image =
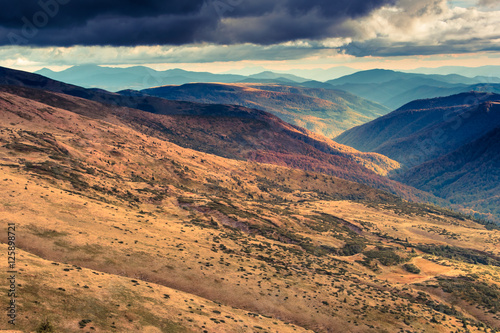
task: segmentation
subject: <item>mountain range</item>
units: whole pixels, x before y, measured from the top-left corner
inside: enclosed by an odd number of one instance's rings
[[[0,89],[20,96],[58,107],[62,105],[75,113],[82,109],[81,105],[73,106],[68,102],[57,97],[53,92],[82,98],[110,106],[114,115],[120,114],[124,121],[135,128],[146,130],[148,135],[161,136],[183,147],[205,152],[228,158],[248,160],[293,167],[309,171],[317,171],[381,188],[398,194],[408,199],[433,201],[437,198],[383,177],[398,168],[400,164],[379,154],[362,153],[353,149],[299,127],[293,126],[264,111],[237,106],[174,101],[145,95],[135,96],[131,94],[127,96],[100,90],[81,88],[56,81],[34,74],[0,68],[0,84],[9,84]],[[89,108],[92,112],[105,107],[93,106]],[[139,116],[135,110],[147,111]]]
[[[205,104],[172,100],[146,95],[142,92],[128,91],[125,95],[98,90],[77,87],[32,74],[1,69],[0,83],[47,90],[79,97],[120,108],[125,107],[165,116],[161,121],[132,116],[127,120],[135,128],[146,128],[150,136],[156,128],[157,134],[183,147],[218,155],[223,157],[262,162],[325,173],[385,190],[411,200],[430,202],[446,205],[451,196],[442,194],[439,187],[431,191],[426,187],[420,187],[420,191],[402,184],[421,184],[404,178],[405,171],[421,164],[446,155],[479,138],[479,134],[486,133],[494,129],[497,123],[495,112],[489,112],[490,108],[485,102],[498,100],[498,95],[490,93],[466,93],[439,99],[417,100],[387,115],[345,132],[336,139],[341,145],[303,128],[290,125],[266,112],[235,105]],[[157,88],[173,94],[179,94],[179,99],[188,99],[188,95],[215,95],[221,103],[230,101],[229,96],[234,99],[237,93],[249,88],[254,89],[250,84],[233,86],[233,93],[216,94],[217,88],[227,91],[227,85],[203,85]],[[458,209],[473,211],[478,216],[497,220],[496,210],[485,200],[484,186],[479,184],[475,202],[467,207],[467,200],[455,200],[453,204]],[[260,84],[258,93],[273,94],[277,92],[289,94],[299,91],[304,96],[336,99],[329,91]],[[445,140],[437,140],[428,148],[422,146],[436,131],[437,127]],[[30,91],[23,91],[24,97],[35,98],[36,94]],[[40,101],[48,104],[52,97],[43,97]],[[261,103],[269,105],[268,98],[260,98]],[[455,130],[453,125],[460,122],[461,127]],[[16,94],[21,94],[21,90],[16,87]],[[211,96],[207,101],[216,102]],[[469,117],[473,121],[463,121]],[[390,77],[393,73],[385,73]],[[388,174],[393,180],[387,179]]]
[[[141,94],[128,96],[70,85],[33,74],[0,68],[0,198],[3,222],[16,225],[16,286],[22,306],[15,328],[23,331],[180,332],[392,332],[407,331],[444,332],[457,329],[479,332],[500,329],[500,308],[498,227],[434,205],[412,203],[387,191],[418,201],[429,201],[433,196],[381,176],[398,170],[399,164],[377,153],[363,153],[288,123],[265,111],[239,106],[173,101]],[[497,131],[463,148],[470,153],[497,141]],[[3,233],[0,260],[8,262],[8,237]],[[0,270],[0,278],[7,281],[10,273]],[[499,156],[493,148],[481,156]],[[461,172],[459,163],[451,169]]]
[[[325,82],[336,89],[344,90],[394,109],[398,108],[414,100],[423,99],[453,95],[463,92],[476,91],[493,92],[500,93],[500,79],[496,77],[479,77],[469,78],[455,74],[443,75],[430,75],[398,72],[389,70],[374,69],[360,72]]]
[[[270,80],[274,82],[292,82],[301,83],[309,80],[290,74],[278,74],[268,71],[264,71],[260,73],[247,76],[232,74],[215,74],[207,72],[195,72],[178,69],[172,69],[164,71],[157,71],[148,67],[143,66],[139,66],[124,68],[105,67],[93,65],[84,65],[80,66],[75,66],[59,72],[55,72],[49,69],[43,68],[35,73],[60,81],[88,88],[101,88],[110,91],[117,91],[127,89],[134,89],[139,90],[156,86],[171,85],[180,85],[188,83],[206,83],[210,82],[231,83],[247,80],[260,82]]]
[[[419,68],[412,70],[406,70],[405,72],[413,73],[428,74],[436,74],[441,75],[456,74],[472,78],[477,77],[481,77],[485,78],[484,82],[489,82],[488,79],[489,78],[497,79],[496,78],[500,77],[500,66],[483,66],[475,67],[453,66],[442,66],[444,67],[430,68]]]
[[[117,91],[129,89],[138,90],[168,85],[183,85],[189,83],[244,83],[284,85],[308,88],[317,88],[335,90],[343,90],[393,109],[397,108],[413,100],[444,96],[471,91],[500,92],[500,78],[493,76],[494,71],[487,75],[479,75],[472,78],[455,74],[442,75],[406,73],[380,69],[364,71],[353,72],[345,68],[331,70],[332,76],[328,78],[330,71],[324,71],[320,79],[327,82],[307,79],[290,73],[279,73],[265,70],[248,76],[236,74],[215,74],[207,72],[194,72],[178,69],[158,71],[142,66],[123,68],[116,68],[91,65],[75,66],[59,72],[55,72],[45,68],[35,72],[41,75],[60,81],[88,88],[98,88],[110,91]],[[339,71],[348,75],[337,78]],[[474,73],[471,69],[466,73]]]

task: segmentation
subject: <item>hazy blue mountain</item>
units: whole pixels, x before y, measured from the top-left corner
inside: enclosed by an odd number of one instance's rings
[[[491,83],[498,83],[498,79],[500,76],[500,66],[486,66],[474,67],[452,66],[442,66],[444,67],[432,68],[418,68],[413,70],[409,70],[403,71],[410,73],[433,74],[447,75],[448,74],[458,74],[464,76],[473,78],[478,77],[483,77],[481,81],[484,82],[491,82],[484,80],[490,78],[495,81]]]
[[[264,71],[253,75],[247,76],[232,74],[215,74],[207,72],[196,72],[179,69],[173,69],[162,71],[157,71],[147,67],[139,66],[124,68],[119,68],[105,67],[94,65],[83,65],[81,66],[75,66],[59,72],[55,72],[49,69],[43,68],[35,73],[60,81],[88,88],[99,88],[111,91],[117,91],[127,89],[139,90],[156,86],[173,85],[180,85],[188,83],[207,82],[232,83],[247,80],[253,82],[299,83],[309,80],[295,75],[283,73],[276,73],[269,71]]]
[[[372,100],[393,109],[397,108],[415,99],[431,98],[475,90],[477,85],[482,83],[480,91],[490,91],[495,92],[498,88],[493,85],[484,85],[479,78],[471,78],[455,74],[443,75],[430,75],[398,72],[389,70],[376,69],[372,70],[359,72],[333,80],[327,81],[328,84],[342,90],[348,91],[359,96]]]
[[[320,68],[310,69],[300,69],[278,70],[270,70],[265,68],[261,66],[254,66],[252,67],[247,67],[240,69],[235,69],[224,72],[221,74],[235,74],[248,76],[251,75],[258,74],[262,72],[271,71],[277,74],[287,74],[296,76],[304,79],[323,82],[329,80],[335,79],[343,76],[352,74],[358,72],[359,70],[344,66],[338,66],[325,69]]]
[[[302,84],[292,80],[282,77],[278,77],[273,79],[271,78],[267,79],[263,78],[251,78],[249,77],[239,81],[233,83],[241,83],[270,84],[293,85],[291,86],[301,86]]]
[[[325,81],[331,80],[358,72],[359,70],[344,66],[339,66],[326,69],[316,68],[318,69],[292,69],[285,72],[287,73],[292,74],[297,76],[316,81],[326,82]],[[277,73],[281,73],[286,71],[275,71]]]
[[[441,82],[452,83],[472,84],[481,83],[475,79],[455,74],[443,75],[431,75],[408,73],[382,69],[374,69],[372,70],[362,71],[333,80],[328,81],[328,83],[338,85],[338,84],[355,83],[379,83],[390,82],[396,80],[405,80],[417,78],[426,79],[426,80],[430,79]]]
[[[251,79],[285,79],[301,83],[309,80],[306,79],[292,74],[282,73],[275,73],[271,71],[266,71],[248,76]]]
[[[465,92],[476,91],[481,92],[485,92],[500,93],[500,84],[484,84],[474,84],[469,86],[465,86],[461,85],[452,87],[445,88],[427,85],[420,86],[417,88],[407,91],[406,91],[399,95],[392,97],[393,104],[403,105],[409,101],[407,100],[416,100],[421,99],[424,97],[428,99],[433,98],[458,94]]]
[[[90,65],[75,66],[59,72],[55,72],[47,69],[43,69],[35,73],[60,81],[88,88],[101,88],[110,91],[116,91],[126,89],[142,89],[154,86],[160,86],[170,84],[182,84],[194,82],[236,82],[247,78],[241,75],[227,74],[214,74],[206,72],[194,72],[178,69],[174,69],[163,71],[157,71],[147,67],[141,66],[125,68],[115,68]]]

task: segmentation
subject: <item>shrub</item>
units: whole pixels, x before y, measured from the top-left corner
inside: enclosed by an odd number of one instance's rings
[[[345,244],[343,248],[339,250],[339,255],[346,256],[351,256],[360,253],[366,248],[366,244],[365,244],[361,242],[350,242]]]
[[[48,319],[44,319],[38,326],[35,331],[37,333],[51,333],[55,332],[54,326],[52,325]]]
[[[445,245],[436,246],[434,245],[418,245],[417,248],[423,252],[434,255],[450,259],[457,260],[467,263],[476,264],[491,265],[500,267],[500,260],[496,257],[484,252],[472,249],[462,248]]]
[[[382,265],[386,266],[390,266],[398,264],[403,262],[404,260],[391,249],[389,248],[378,248],[380,249],[364,252],[364,254],[367,258],[369,262],[370,261],[374,259],[378,260]]]
[[[416,265],[408,263],[404,265],[403,264],[403,268],[410,273],[416,274],[420,274],[421,271]]]

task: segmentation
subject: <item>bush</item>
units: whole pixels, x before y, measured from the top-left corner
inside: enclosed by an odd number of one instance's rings
[[[477,277],[473,275],[466,276],[462,276],[457,278],[438,278],[438,282],[444,292],[450,293],[466,301],[488,308],[490,313],[496,313],[500,312],[500,288],[494,284],[488,284],[482,281],[477,281]]]
[[[52,325],[48,319],[45,319],[44,321],[40,323],[36,329],[35,333],[51,333],[55,332],[54,326]]]
[[[405,260],[395,253],[392,249],[388,248],[378,248],[380,249],[364,252],[364,254],[367,258],[368,262],[371,262],[371,260],[375,259],[379,261],[382,265],[386,266],[390,266],[402,263]]]
[[[344,256],[351,256],[360,253],[366,248],[366,244],[359,242],[350,242],[345,244],[343,248],[339,250],[339,255]]]
[[[421,270],[416,266],[413,264],[408,263],[408,264],[403,265],[403,268],[410,273],[416,274],[420,274]]]

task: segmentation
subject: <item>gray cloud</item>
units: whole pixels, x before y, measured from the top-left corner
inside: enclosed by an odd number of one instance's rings
[[[45,46],[100,45],[124,46],[143,45],[179,45],[204,42],[220,44],[252,43],[263,44],[271,44],[303,39],[319,39],[337,35],[335,27],[344,21],[369,15],[373,10],[389,4],[394,4],[395,0],[251,0],[211,0],[207,2],[200,0],[167,1],[163,0],[149,0],[145,1],[123,0],[119,4],[111,0],[60,0],[14,1],[0,0],[0,7],[6,9],[0,12],[0,45],[11,44]]]
[[[488,7],[499,7],[500,5],[498,1],[499,0],[478,0],[478,4],[479,6]]]

